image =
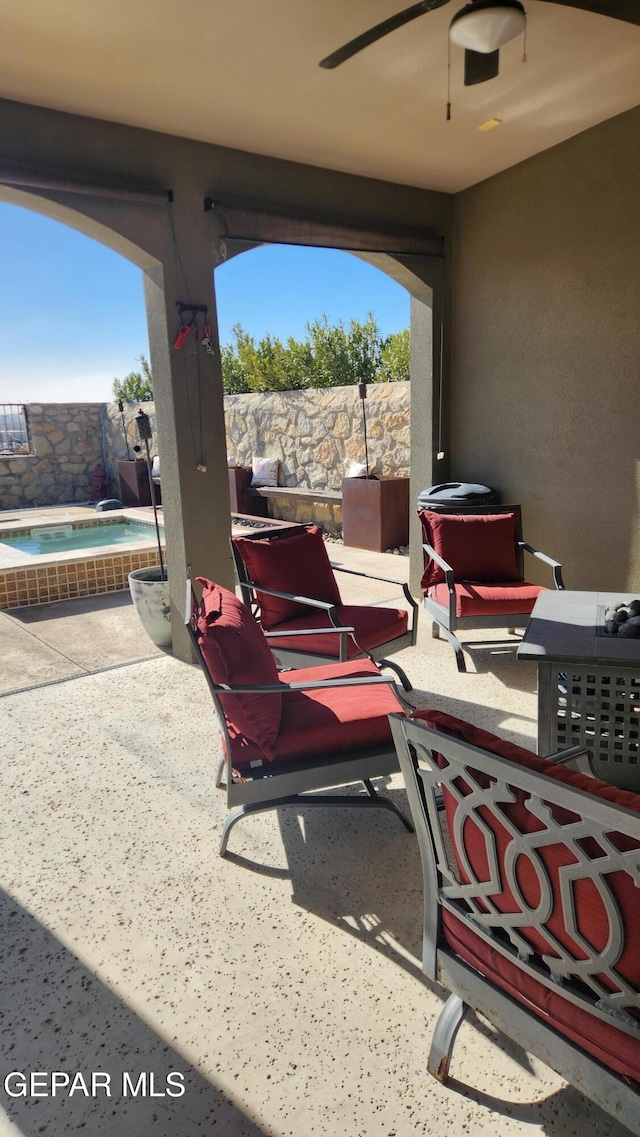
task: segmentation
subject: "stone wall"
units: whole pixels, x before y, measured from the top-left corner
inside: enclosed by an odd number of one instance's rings
[[[91,493],[91,480],[93,469],[103,458],[101,418],[102,403],[40,404],[27,404],[27,417],[32,453],[0,458],[0,506],[2,510],[89,500]]]
[[[279,457],[281,464],[281,484],[312,489],[339,489],[349,461],[364,462],[362,407],[357,385],[346,387],[261,394],[226,396],[225,413],[228,454],[239,466],[250,466],[253,456]],[[410,387],[408,383],[369,384],[366,402],[367,434],[370,472],[382,475],[409,476]]]
[[[339,490],[349,461],[364,462],[362,407],[356,385],[338,388],[230,396],[224,398],[228,456],[239,465],[251,466],[252,456],[279,457],[281,485]],[[32,454],[0,458],[0,509],[13,509],[91,500],[91,475],[96,464],[103,463],[111,486],[110,495],[118,497],[117,461],[135,456],[137,406],[125,406],[124,424],[116,403],[27,404]],[[409,475],[410,384],[370,384],[366,401],[367,432],[370,472],[380,474]],[[324,507],[328,530],[339,528],[340,515],[333,506]],[[150,416],[153,435],[150,454],[156,454],[154,403],[141,406]],[[278,516],[288,516],[292,504],[278,501]],[[308,506],[300,505],[305,520],[311,520]],[[302,516],[291,515],[291,519],[302,520]]]

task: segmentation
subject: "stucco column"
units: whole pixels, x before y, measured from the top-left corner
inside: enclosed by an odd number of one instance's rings
[[[163,266],[145,270],[145,291],[159,448],[172,615],[173,649],[175,656],[188,661],[193,657],[184,622],[186,578],[203,575],[232,588],[234,577],[229,545],[230,521],[222,378],[217,329],[213,280],[214,256],[210,223],[203,210],[201,196],[177,191],[171,211],[175,244]],[[210,354],[191,334],[180,349],[172,347],[181,322],[176,304],[180,302],[207,305],[214,355]]]
[[[413,593],[419,596],[423,565],[422,532],[416,513],[417,497],[422,490],[449,477],[448,430],[448,408],[445,396],[447,371],[447,356],[444,329],[445,305],[444,282],[444,263],[431,261],[423,270],[424,290],[412,290],[411,305],[411,346],[410,367],[411,389],[411,423],[410,434],[411,456],[410,547],[410,586]]]

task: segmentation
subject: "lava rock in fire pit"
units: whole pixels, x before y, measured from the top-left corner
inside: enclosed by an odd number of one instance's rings
[[[608,608],[605,613],[605,629],[608,634],[628,638],[640,636],[640,599],[635,599],[628,603],[622,603],[613,608]]]

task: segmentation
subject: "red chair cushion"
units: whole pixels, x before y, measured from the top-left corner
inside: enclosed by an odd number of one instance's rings
[[[456,601],[456,613],[459,618],[476,616],[522,614],[530,613],[540,592],[546,589],[542,586],[533,585],[523,581],[514,581],[495,585],[466,583],[455,585]],[[448,609],[449,603],[449,593],[446,584],[438,584],[427,588],[427,595]]]
[[[456,581],[468,581],[489,583],[510,582],[521,579],[519,552],[517,543],[519,528],[519,513],[515,511],[501,514],[443,514],[428,510],[420,510],[419,516],[422,523],[424,539],[452,567]],[[421,584],[424,589],[445,580],[444,571],[435,561],[425,556],[426,562]]]
[[[372,685],[337,688],[315,688],[305,692],[283,690],[280,731],[273,747],[272,765],[312,760],[319,757],[338,758],[368,749],[392,745],[388,714],[404,712],[392,687],[387,684]],[[282,683],[331,679],[379,676],[378,668],[368,659],[356,663],[346,662],[311,668],[283,672],[280,677]],[[239,771],[262,765],[263,755],[252,740],[236,736],[231,743],[232,766]]]
[[[234,538],[234,543],[245,565],[249,578],[258,585],[315,599],[335,605],[341,603],[340,593],[327,553],[321,530],[318,526],[311,526],[301,532],[280,538],[254,540],[249,538]],[[286,620],[310,614],[309,606],[258,592],[262,626],[269,630]]]
[[[529,856],[520,855],[517,862],[517,885],[529,909],[540,904],[540,865],[551,885],[552,903],[549,918],[537,927],[524,924],[518,931],[538,956],[558,956],[555,940],[573,960],[585,960],[585,953],[568,926],[562,902],[563,881],[570,875],[577,933],[599,954],[605,950],[610,934],[609,918],[599,891],[586,873],[581,875],[579,862],[570,844],[541,842]],[[593,1016],[524,974],[515,961],[511,964],[455,918],[443,914],[443,931],[451,947],[486,974],[490,962],[493,979],[523,1002],[532,1001],[535,1010],[608,1065],[617,1053],[615,1070],[637,1078],[640,1072],[640,1045],[599,1021],[595,1032]],[[511,851],[512,834],[493,812],[483,805],[476,810],[478,821],[467,815],[462,828],[463,850],[457,845],[455,816],[459,805],[446,786],[442,786],[446,815],[460,880],[469,885],[466,862],[479,882],[491,881],[488,831],[492,832],[497,852],[501,890],[480,901],[487,912],[491,903],[501,913],[520,913],[523,906],[511,889],[503,866]],[[432,728],[542,774],[549,778],[640,814],[640,796],[547,761],[528,750],[440,711],[416,711],[411,717],[427,721]],[[640,990],[640,907],[637,888],[630,874],[620,869],[607,874],[607,884],[621,912],[625,929],[624,948],[616,964],[617,973],[636,990]],[[513,802],[503,802],[500,808],[507,822],[523,835],[544,831],[544,825],[527,806],[531,797],[522,790],[512,786]],[[551,791],[547,804],[558,825],[569,825],[578,820],[578,813],[554,804]],[[640,830],[637,842],[621,834],[609,834],[612,844],[621,850],[640,849]],[[603,855],[595,840],[581,842],[589,858]],[[490,778],[477,770],[468,780],[488,786]],[[455,783],[463,798],[472,788],[460,776]],[[439,764],[446,767],[447,759],[438,755]]]
[[[340,625],[346,627],[354,627],[356,638],[361,649],[369,651],[407,633],[408,613],[403,610],[381,607],[337,605],[336,612]],[[269,637],[268,642],[272,650],[304,651],[335,659],[339,658],[339,639],[338,634],[283,638]],[[275,632],[331,627],[327,613],[316,613],[290,620],[269,630]],[[354,658],[361,654],[353,638],[349,637],[347,641],[348,659]]]
[[[547,987],[517,965],[498,953],[452,914],[442,909],[443,929],[447,943],[459,956],[528,1009],[536,1011],[545,1021],[607,1067],[623,1077],[640,1084],[640,1041],[617,1029],[615,1025],[604,1022]]]
[[[262,631],[249,611],[232,592],[204,578],[197,578],[197,582],[203,586],[203,592],[197,615],[197,626],[199,643],[209,675],[215,684],[243,685],[264,684],[277,684],[279,680],[277,668]],[[268,760],[272,760],[274,744],[279,731],[282,709],[282,696],[278,693],[237,694],[224,694],[220,696],[230,734],[250,738]]]

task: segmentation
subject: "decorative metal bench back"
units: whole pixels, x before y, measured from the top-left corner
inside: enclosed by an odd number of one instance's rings
[[[640,1039],[640,816],[582,791],[430,729],[426,724],[397,719],[392,725],[420,844],[425,881],[424,970],[437,977],[437,949],[444,944],[439,909],[446,909],[497,952],[575,1004]],[[596,923],[601,951],[585,935]],[[525,878],[529,881],[526,900],[522,884]],[[540,938],[548,945],[548,951],[539,950]],[[582,908],[577,892],[589,901]],[[623,955],[624,975],[618,968]]]

